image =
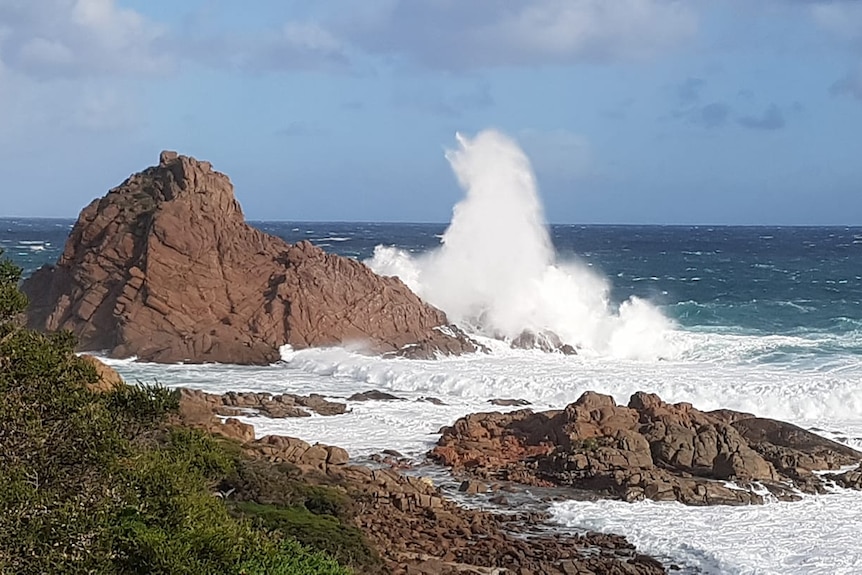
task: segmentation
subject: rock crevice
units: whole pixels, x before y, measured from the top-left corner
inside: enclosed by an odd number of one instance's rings
[[[692,505],[761,503],[765,492],[784,500],[798,499],[800,492],[822,492],[831,480],[847,486],[858,484],[857,473],[821,477],[816,471],[834,470],[862,461],[862,453],[788,423],[730,411],[702,412],[685,403],[667,404],[654,394],[639,392],[632,396],[627,406],[618,406],[610,396],[587,392],[563,410],[535,413],[528,409],[507,413],[470,414],[444,430],[430,457],[467,475],[545,486],[561,485],[590,490],[631,501],[642,499],[675,500]]]
[[[204,162],[172,152],[162,152],[159,164],[136,174],[83,209],[56,265],[43,267],[22,285],[31,302],[28,318],[29,327],[50,331],[68,329],[78,337],[80,351],[105,350],[112,357],[130,357],[159,362],[214,362],[261,364],[279,360],[278,347],[288,343],[296,348],[348,344],[376,353],[400,353],[420,357],[476,351],[476,345],[460,331],[434,329],[449,324],[444,313],[420,300],[397,278],[377,276],[360,262],[324,252],[307,241],[292,245],[247,225],[229,179]]]

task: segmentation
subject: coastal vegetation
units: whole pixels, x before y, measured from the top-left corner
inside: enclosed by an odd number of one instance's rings
[[[21,270],[4,259],[0,263],[0,485],[0,573],[203,574],[220,573],[241,575],[318,573],[327,575],[346,574],[358,565],[374,566],[379,560],[349,520],[349,498],[335,489],[307,485],[288,469],[247,458],[237,444],[173,424],[179,403],[178,392],[156,385],[120,386],[106,392],[90,390],[100,377],[92,364],[74,355],[74,338],[66,332],[43,334],[23,327],[20,317],[28,302],[18,289]]]

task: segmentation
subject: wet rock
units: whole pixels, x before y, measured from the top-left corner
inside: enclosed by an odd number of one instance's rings
[[[339,415],[346,412],[346,404],[331,402],[316,394],[305,396],[288,394],[274,395],[263,392],[228,392],[222,395],[208,393],[198,390],[184,388],[180,390],[180,403],[186,410],[201,409],[215,415],[226,416],[263,416],[272,418],[305,417],[310,416],[309,410],[322,415]]]
[[[862,490],[862,463],[857,468],[840,473],[830,474],[825,474],[824,478],[832,481],[842,487],[852,489]]]
[[[438,398],[434,397],[420,397],[417,401],[422,402],[426,402],[434,405],[443,406],[447,404]]]
[[[488,488],[487,485],[481,482],[473,480],[464,480],[460,485],[458,490],[461,492],[471,494],[479,494],[487,492]]]
[[[488,403],[498,406],[524,406],[531,405],[531,402],[523,399],[505,398],[494,398],[489,400],[488,399]]]
[[[385,392],[377,390],[370,390],[362,393],[356,393],[347,398],[348,401],[380,401],[403,400],[405,399]]]
[[[822,479],[811,471],[836,468],[862,460],[862,453],[785,423],[732,412],[704,413],[686,403],[668,404],[653,394],[638,392],[631,397],[628,406],[618,406],[612,397],[588,391],[562,411],[538,412],[522,410],[505,414],[489,413],[468,415],[441,431],[441,438],[429,456],[459,472],[485,479],[503,479],[538,486],[554,485],[569,486],[631,501],[643,499],[674,500],[693,505],[762,503],[762,486],[779,499],[797,500],[799,490],[816,494],[824,488]]]
[[[449,323],[444,313],[424,303],[397,278],[378,276],[356,260],[328,254],[306,241],[291,245],[247,225],[229,179],[204,162],[172,152],[163,152],[157,165],[134,175],[83,209],[55,266],[44,266],[24,282],[22,289],[29,296],[28,326],[46,331],[71,330],[78,339],[78,350],[107,350],[110,357],[137,357],[142,361],[265,364],[279,360],[279,347],[287,343],[296,348],[350,343],[374,353],[432,357],[476,351],[477,345]]]
[[[566,355],[577,355],[576,349],[572,346],[563,342],[557,334],[551,331],[545,330],[537,332],[528,329],[523,331],[515,338],[510,343],[510,347],[518,349],[537,349],[549,353],[562,353]]]

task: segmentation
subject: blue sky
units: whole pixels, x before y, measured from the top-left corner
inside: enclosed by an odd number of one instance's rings
[[[249,219],[404,221],[446,222],[461,193],[443,155],[458,130],[470,134],[491,126],[516,137],[533,161],[549,221],[561,223],[862,224],[862,0],[522,0],[332,0],[235,2],[226,0],[0,0],[0,216],[74,217],[84,205],[135,172],[155,163],[162,148],[209,160],[231,178]]]

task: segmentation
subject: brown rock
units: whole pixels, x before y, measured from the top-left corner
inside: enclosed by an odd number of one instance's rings
[[[328,465],[343,465],[349,463],[349,454],[345,449],[334,446],[325,447],[328,453],[326,461]]]
[[[857,468],[838,474],[826,474],[825,477],[830,480],[843,487],[862,490],[862,463]]]
[[[459,491],[470,494],[479,494],[484,493],[488,491],[487,485],[481,482],[473,480],[466,480],[461,483],[459,487]]]
[[[572,346],[563,342],[557,334],[551,331],[544,330],[537,332],[526,329],[510,342],[510,347],[518,349],[537,349],[549,353],[562,353],[566,355],[577,355],[576,349]]]
[[[140,360],[162,362],[218,362],[262,364],[279,360],[278,347],[288,343],[296,348],[355,343],[374,353],[395,353],[426,357],[475,351],[477,346],[459,330],[449,327],[444,313],[424,303],[397,278],[377,276],[360,262],[326,253],[307,242],[291,245],[247,225],[228,178],[206,163],[171,152],[162,152],[159,165],[143,170],[82,210],[56,266],[43,267],[22,285],[31,302],[27,320],[31,327],[49,331],[68,329],[77,336],[80,350],[107,350],[111,357],[137,356]]]
[[[523,399],[509,398],[495,398],[488,400],[488,404],[489,403],[496,406],[524,406],[531,405],[531,402]]]
[[[854,464],[860,460],[859,452],[847,446],[828,439],[794,425],[788,423],[770,419],[752,417],[735,421],[732,425],[749,443],[778,469],[788,472],[796,468],[802,468],[812,471],[827,470]]]
[[[823,480],[811,471],[836,468],[862,460],[861,453],[786,423],[725,411],[705,414],[686,403],[667,404],[654,394],[635,393],[626,407],[616,405],[612,397],[588,391],[562,411],[539,413],[523,410],[506,414],[490,413],[468,415],[444,430],[430,457],[461,472],[480,478],[498,478],[533,485],[566,485],[632,501],[642,499],[675,500],[694,505],[762,503],[759,485],[765,486],[776,497],[787,500],[798,499],[798,491],[817,492],[824,490]],[[851,473],[829,478],[843,485],[856,485],[858,475]],[[727,480],[736,482],[736,487],[728,486]]]
[[[402,400],[404,399],[391,394],[377,390],[370,390],[362,393],[356,393],[347,398],[348,401],[383,401]]]
[[[182,388],[180,392],[180,401],[185,410],[200,410],[207,413],[223,416],[256,416],[260,415],[272,418],[299,417],[310,417],[309,409],[321,415],[338,415],[346,412],[346,404],[328,401],[319,395],[300,396],[291,394],[272,395],[268,393],[242,392],[228,392],[222,395],[208,393],[198,390]]]
[[[107,392],[125,384],[118,372],[95,357],[84,353],[80,358],[95,367],[97,374],[97,381],[87,385],[89,390],[99,392]]]
[[[213,428],[210,431],[232,439],[236,439],[242,443],[253,441],[255,437],[254,428],[252,425],[244,423],[235,418],[227,418],[221,425]]]

